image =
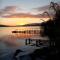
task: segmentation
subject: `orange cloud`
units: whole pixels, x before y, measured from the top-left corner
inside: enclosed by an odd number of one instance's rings
[[[43,16],[39,14],[36,15],[27,13],[18,13],[10,15],[6,16],[4,16],[2,17],[9,18],[27,18],[25,17],[34,18],[48,18],[48,16],[47,15]]]

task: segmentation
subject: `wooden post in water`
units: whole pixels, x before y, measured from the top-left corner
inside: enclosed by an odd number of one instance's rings
[[[27,45],[27,38],[25,41],[25,45]]]
[[[39,39],[39,45],[41,45],[41,41]]]
[[[30,45],[31,43],[31,39],[28,39],[29,43]]]
[[[36,39],[36,46],[38,46],[38,41]]]

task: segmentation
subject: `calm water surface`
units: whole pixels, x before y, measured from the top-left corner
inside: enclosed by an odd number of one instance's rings
[[[40,34],[35,34],[37,35],[33,34],[29,34],[19,33],[12,33],[12,31],[16,31],[14,30],[19,31],[34,30],[40,30],[40,27],[38,26],[31,26],[29,27],[0,27],[0,41],[2,41],[8,46],[20,46],[25,45],[24,41],[25,43],[25,38],[34,37],[38,36]],[[1,43],[0,45],[2,46],[6,46],[5,45]]]

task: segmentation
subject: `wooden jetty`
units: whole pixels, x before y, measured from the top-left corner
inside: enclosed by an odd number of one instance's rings
[[[30,37],[32,38],[27,38],[25,41],[25,45],[33,45],[33,43],[31,42],[35,41],[35,45],[38,46],[42,45],[44,41],[45,43],[49,41],[49,38],[47,37]]]
[[[42,42],[42,41],[46,42],[50,39],[49,38],[45,36],[46,37],[42,37],[38,36],[36,37],[35,35],[34,37],[30,37],[29,39],[29,37],[25,38],[25,45],[34,45],[32,42],[35,41],[35,45],[37,46],[44,44]],[[20,31],[12,31],[12,33],[23,33]]]

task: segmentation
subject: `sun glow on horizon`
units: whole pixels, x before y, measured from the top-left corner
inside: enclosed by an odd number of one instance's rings
[[[25,22],[17,22],[16,25],[24,25],[28,23]]]
[[[11,26],[22,25],[33,23],[39,23],[43,22],[41,19],[41,18],[0,18],[0,24],[7,25]],[[49,18],[43,18],[46,22]]]

